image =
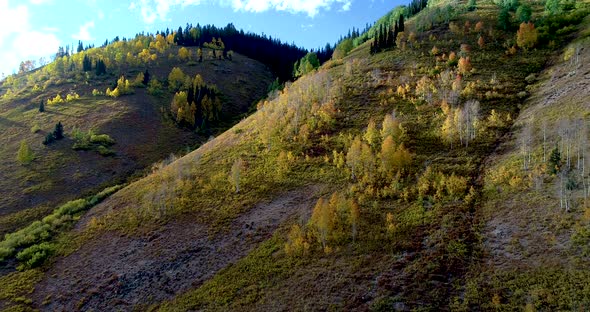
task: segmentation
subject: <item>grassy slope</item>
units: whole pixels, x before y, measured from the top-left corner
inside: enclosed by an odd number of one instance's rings
[[[590,20],[586,19],[578,38],[566,47],[563,53],[554,58],[554,65],[544,72],[532,89],[532,95],[524,110],[517,120],[509,138],[502,145],[491,159],[485,182],[486,188],[482,209],[480,213],[485,254],[480,265],[473,270],[466,292],[466,306],[489,309],[572,310],[585,310],[590,302],[588,263],[588,228],[589,206],[584,197],[584,186],[588,187],[577,167],[576,153],[572,155],[573,160],[572,171],[566,179],[576,181],[577,185],[571,192],[572,207],[569,212],[560,206],[559,177],[549,172],[549,153],[563,142],[558,131],[559,124],[565,122],[566,126],[571,128],[577,120],[587,125],[590,117],[590,96],[587,79],[589,69]],[[525,127],[532,127],[533,132],[531,148],[533,156],[530,170],[523,170],[522,140]],[[543,161],[543,130],[545,126],[547,137],[547,160]],[[579,63],[574,62],[570,57],[579,52]],[[562,160],[565,162],[565,152],[562,148]],[[587,142],[581,147],[587,151]],[[581,131],[588,132],[587,126]]]
[[[287,228],[298,220],[288,221],[247,256],[221,270],[209,280],[193,284],[194,289],[169,295],[173,299],[153,307],[165,310],[322,310],[331,309],[364,310],[449,307],[451,299],[463,292],[464,275],[471,260],[478,259],[478,241],[474,218],[478,209],[477,193],[481,188],[480,176],[485,157],[494,150],[508,128],[486,122],[492,108],[502,114],[516,115],[522,101],[515,95],[526,88],[525,76],[542,68],[549,50],[537,50],[508,57],[501,44],[515,34],[496,33],[484,50],[476,47],[477,34],[470,33],[459,42],[444,25],[420,36],[418,45],[403,51],[399,49],[370,56],[367,45],[361,46],[346,59],[328,64],[317,73],[301,78],[275,99],[261,107],[258,112],[207,144],[158,172],[132,184],[95,208],[67,238],[60,256],[48,265],[40,286],[53,279],[68,283],[64,288],[75,293],[77,281],[72,278],[80,271],[67,266],[75,260],[82,262],[92,260],[85,254],[108,246],[110,234],[146,243],[169,226],[180,222],[186,227],[201,228],[214,238],[230,231],[232,223],[255,207],[264,207],[265,200],[281,198],[288,191],[322,183],[327,190],[338,189],[348,196],[357,198],[362,209],[358,241],[334,244],[331,253],[325,254],[313,239],[310,254],[303,257],[287,256],[284,250]],[[480,100],[485,129],[468,148],[456,147],[452,149],[440,139],[440,128],[444,119],[440,107],[393,95],[399,83],[410,81],[413,90],[419,78],[433,74],[434,66],[447,67],[428,54],[434,45],[445,52],[458,51],[460,43],[470,43],[474,48],[470,54],[476,71],[463,82],[475,82],[475,97]],[[403,191],[393,196],[380,196],[383,185],[363,185],[350,180],[350,171],[333,165],[332,150],[346,153],[353,135],[362,134],[371,117],[378,122],[392,110],[396,111],[408,133],[404,142],[415,155],[414,161],[401,181]],[[469,194],[465,188],[458,196],[436,196],[429,191],[419,200],[416,179],[422,176],[427,165],[447,175],[456,174],[466,177],[477,194]],[[99,292],[85,289],[77,296],[85,309],[95,307],[84,305],[95,297],[105,296],[126,307],[119,294],[131,284],[107,282],[114,276],[106,273],[99,282],[109,286]],[[488,27],[495,24],[496,7],[484,3],[479,10],[455,18],[458,23],[483,21]],[[32,295],[34,307],[52,309],[71,305],[66,299],[46,298],[48,290],[39,286]],[[247,162],[241,176],[241,192],[236,194],[227,180],[232,164],[239,157]],[[322,107],[330,103],[335,105],[332,123],[322,124]],[[169,245],[192,238],[171,236],[163,238]],[[160,253],[141,242],[137,248],[144,253]],[[314,125],[309,136],[302,135],[302,123]],[[131,265],[122,255],[115,262]],[[394,217],[393,227],[388,226],[388,213]],[[291,158],[282,156],[280,151],[293,153]],[[488,82],[495,76],[498,82],[493,86]],[[494,96],[483,96],[487,91],[496,92]]]
[[[91,78],[88,84],[74,80],[66,81],[59,85],[52,85],[37,93],[31,92],[30,87],[23,89],[16,100],[0,99],[0,128],[2,132],[0,155],[0,170],[2,174],[0,181],[0,236],[41,217],[65,201],[85,196],[124,179],[173,153],[191,149],[208,139],[207,135],[202,135],[179,129],[161,114],[161,110],[167,107],[171,97],[167,92],[162,98],[149,96],[145,89],[137,88],[135,94],[113,99],[101,96],[93,97],[91,93],[94,88],[103,91],[117,79],[112,73],[105,78]],[[208,60],[190,67],[177,59],[164,59],[147,67],[153,76],[166,77],[173,66],[177,66],[190,75],[201,74],[207,83],[217,85],[225,98],[224,115],[236,117],[247,111],[252,103],[264,95],[272,76],[266,67],[262,64],[237,54],[232,61]],[[97,133],[106,133],[116,140],[115,157],[104,157],[93,151],[75,151],[71,149],[73,142],[68,136],[73,127],[86,131],[92,129]],[[75,102],[53,105],[47,105],[44,114],[37,111],[39,101],[54,97],[58,92],[63,96],[71,91],[79,93],[82,99]],[[37,157],[32,164],[25,166],[16,163],[16,154],[21,140],[26,140]],[[41,144],[44,137],[59,120],[64,124],[66,139],[47,147]],[[124,72],[132,78],[143,68],[128,68]],[[42,130],[35,134],[29,132],[33,125],[38,125]],[[229,118],[220,128],[229,126],[233,119]],[[175,55],[177,49],[173,48],[168,52]]]

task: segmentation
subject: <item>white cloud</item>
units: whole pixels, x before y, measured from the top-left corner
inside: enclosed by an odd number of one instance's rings
[[[222,5],[230,6],[237,11],[253,12],[258,13],[270,10],[283,11],[289,12],[295,14],[301,13],[306,14],[310,17],[314,17],[322,10],[330,10],[333,6],[337,6],[343,11],[349,11],[353,0],[137,0],[130,3],[129,10],[139,10],[145,23],[152,24],[158,19],[162,21],[167,21],[167,17],[171,9],[176,6],[180,6],[197,5],[205,1],[213,2]]]
[[[90,21],[84,24],[85,25],[80,26],[79,31],[78,33],[72,35],[72,38],[76,40],[89,41],[94,40],[94,39],[90,34],[89,29],[95,27],[95,25],[94,21]]]
[[[251,12],[263,12],[272,9],[279,11],[285,11],[296,14],[299,13],[304,13],[311,17],[313,17],[318,14],[321,9],[329,10],[334,5],[340,6],[341,10],[346,11],[350,9],[353,0],[231,0],[231,5],[235,10],[239,10]]]
[[[7,0],[0,0],[0,29],[3,29],[0,33],[0,66],[0,73],[9,74],[17,70],[21,61],[28,60],[36,60],[42,57],[48,57],[56,52],[60,44],[60,42],[52,31],[47,31],[53,29],[33,29],[30,23],[30,16],[26,5],[10,6]]]
[[[50,3],[53,1],[51,0],[30,0],[29,2],[32,4],[37,5]]]

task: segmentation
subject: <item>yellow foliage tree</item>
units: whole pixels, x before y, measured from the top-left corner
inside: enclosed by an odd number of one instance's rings
[[[398,143],[402,141],[405,135],[405,130],[398,119],[396,118],[394,114],[389,114],[385,116],[382,124],[381,137],[383,140],[390,136],[394,139],[394,141]]]
[[[538,31],[532,22],[526,23],[521,23],[518,31],[517,32],[517,45],[522,48],[526,50],[533,48],[536,44],[538,40]]]
[[[375,121],[372,118],[369,122],[367,129],[363,137],[366,142],[372,147],[374,148],[374,147],[378,146],[380,137],[379,131],[377,129]]]
[[[462,57],[459,59],[458,68],[459,72],[462,74],[468,74],[470,71],[471,73],[472,67],[470,57]]]
[[[362,142],[358,135],[353,141],[351,147],[350,147],[346,156],[346,164],[350,167],[353,180],[357,178],[361,165]]]
[[[17,161],[22,164],[25,165],[31,163],[34,159],[34,155],[29,146],[25,140],[21,140],[20,147],[17,154]]]
[[[244,168],[244,161],[240,158],[239,158],[235,160],[233,165],[232,165],[230,173],[229,178],[230,183],[234,186],[236,194],[237,193],[239,193],[240,189],[240,184],[242,172]]]
[[[184,47],[181,47],[178,52],[179,59],[183,61],[185,61],[189,60],[190,54],[188,49]]]
[[[335,211],[334,207],[324,200],[324,198],[320,198],[316,204],[313,210],[310,222],[316,233],[318,240],[322,245],[322,248],[326,251],[328,250],[327,245],[330,233],[333,229],[335,216]]]
[[[306,255],[311,245],[306,241],[305,231],[298,225],[296,224],[292,226],[290,231],[288,235],[288,239],[285,245],[285,251],[287,255],[292,255],[301,256]]]
[[[186,77],[186,76],[183,71],[179,68],[178,67],[174,67],[171,71],[168,77],[168,81],[169,87],[171,91],[178,91],[184,84]]]

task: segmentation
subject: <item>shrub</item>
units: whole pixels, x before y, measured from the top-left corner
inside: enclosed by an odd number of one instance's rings
[[[103,95],[105,94],[97,89],[93,89],[92,94],[94,96],[98,96]]]
[[[86,207],[86,200],[82,199],[72,201],[68,202],[57,209],[53,214],[58,216],[69,215],[73,215],[85,209]]]
[[[66,101],[60,96],[62,95],[58,94],[52,99],[48,99],[47,104],[51,105],[63,103]]]
[[[18,267],[18,270],[22,271],[28,269],[34,268],[39,266],[43,264],[48,257],[55,252],[55,246],[51,244],[47,243],[40,243],[42,244],[34,245],[25,249],[18,253],[16,257],[21,263]]]
[[[78,94],[74,92],[75,93],[68,94],[66,97],[66,102],[71,102],[79,99],[80,98],[79,94]]]
[[[162,94],[162,84],[156,79],[151,79],[148,84],[148,89],[147,87],[148,94],[155,96],[158,96]]]
[[[25,247],[29,247],[20,252],[17,257],[22,263],[22,268],[30,268],[41,264],[53,251],[53,246],[49,244],[45,244],[57,231],[67,225],[71,224],[74,216],[96,204],[123,187],[118,185],[106,189],[99,193],[89,198],[71,201],[55,209],[51,215],[47,216],[40,221],[35,221],[28,226],[15,232],[5,235],[4,240],[0,242],[0,262],[12,257],[17,249]]]
[[[34,124],[36,125],[33,125],[31,129],[30,128],[31,133],[37,133],[41,130],[39,126],[40,125]]]
[[[20,147],[17,154],[17,161],[22,164],[25,165],[31,163],[34,159],[34,155],[30,148],[25,140],[21,140]]]
[[[99,134],[95,135],[93,133],[90,137],[90,142],[95,144],[108,145],[106,146],[115,144],[115,140],[110,137],[109,135],[105,134]]]
[[[116,153],[112,150],[107,148],[107,147],[100,145],[97,149],[98,153],[103,156],[111,156],[115,154]]]

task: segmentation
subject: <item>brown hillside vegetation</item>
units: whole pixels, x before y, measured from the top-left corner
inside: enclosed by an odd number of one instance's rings
[[[363,42],[342,58],[331,60],[258,103],[256,112],[186,156],[155,166],[152,173],[120,189],[105,191],[91,211],[81,216],[61,207],[41,222],[0,242],[0,253],[21,270],[0,276],[0,308],[30,310],[268,311],[360,311],[583,310],[590,301],[586,266],[588,254],[587,174],[584,168],[587,144],[579,144],[588,133],[586,73],[588,8],[572,6],[550,19],[540,3],[525,1],[532,6],[534,28],[528,23],[526,49],[516,45],[520,23],[499,24],[500,6],[492,1],[479,0],[473,8],[470,1],[436,1],[407,21],[394,49],[383,44],[376,52],[371,41]],[[65,213],[65,218],[81,217],[72,231],[54,231],[52,238],[24,245],[27,235],[58,223]],[[547,135],[544,161],[538,127],[544,122],[561,130]],[[577,122],[558,122],[571,117]]]
[[[485,181],[485,189],[481,214],[484,254],[482,261],[467,285],[467,302],[479,305],[487,309],[517,307],[529,309],[568,310],[586,310],[590,302],[588,286],[589,232],[590,208],[588,198],[590,193],[587,169],[588,161],[588,126],[590,115],[590,21],[586,20],[585,25],[578,38],[567,46],[562,53],[554,58],[554,65],[540,74],[538,82],[531,85],[531,96],[513,128],[510,139],[503,143],[491,158]],[[556,162],[552,157],[555,150],[560,150],[561,157]]]
[[[172,97],[165,92],[161,97],[150,96],[144,88],[136,87],[135,93],[114,99],[103,96],[92,96],[94,88],[103,92],[119,77],[112,73],[106,77],[95,78],[87,83],[65,81],[48,87],[38,92],[23,91],[13,100],[8,98],[0,101],[0,130],[4,134],[0,139],[0,166],[2,173],[0,185],[0,236],[16,229],[47,213],[63,202],[94,193],[108,186],[123,182],[132,175],[173,153],[185,153],[209,139],[209,135],[219,131],[214,129],[209,133],[197,133],[180,129],[165,115]],[[187,74],[193,76],[200,74],[208,84],[216,85],[223,96],[224,105],[222,115],[236,117],[246,112],[254,102],[264,96],[273,77],[265,65],[235,53],[232,60],[214,60],[206,59],[201,63],[188,64],[175,59],[169,59],[147,66],[153,79],[166,78],[172,67],[177,66]],[[77,130],[84,132],[91,130],[97,134],[108,134],[116,143],[109,147],[114,155],[105,157],[95,151],[73,150],[74,141],[73,134]],[[17,162],[16,157],[20,140],[25,140],[30,146],[35,157],[32,163],[24,166]],[[52,131],[57,122],[63,123],[66,138],[48,146],[42,145],[43,137]],[[79,100],[58,104],[45,104],[45,113],[38,112],[39,103],[60,94],[64,97],[70,93],[81,95]],[[131,78],[144,70],[137,67],[131,67],[124,72]],[[226,124],[216,126],[221,130],[231,124],[231,118],[226,118]],[[178,49],[171,46],[170,53],[174,53]],[[38,132],[33,133],[32,127],[38,127]]]

